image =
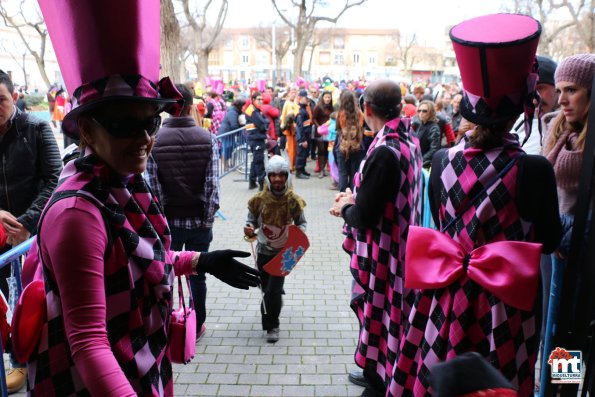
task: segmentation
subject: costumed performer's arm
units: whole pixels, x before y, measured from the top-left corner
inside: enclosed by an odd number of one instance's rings
[[[70,347],[74,363],[86,387],[91,395],[112,397],[137,396],[119,365],[111,349],[107,334],[106,321],[107,306],[104,279],[105,265],[104,256],[108,241],[105,224],[99,209],[85,199],[73,197],[63,199],[54,204],[47,212],[41,228],[41,251],[47,266],[52,270],[60,293],[66,337]]]
[[[400,184],[400,166],[394,153],[391,153],[391,149],[385,146],[380,146],[374,150],[366,162],[363,171],[362,183],[357,192],[357,196],[354,204],[343,205],[341,209],[341,215],[348,225],[360,229],[370,228],[377,224],[385,209],[387,202],[394,203]]]

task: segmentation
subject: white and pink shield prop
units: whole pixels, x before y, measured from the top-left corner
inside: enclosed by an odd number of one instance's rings
[[[297,264],[309,247],[310,243],[305,233],[298,227],[294,225],[290,225],[288,228],[288,236],[287,241],[283,249],[270,261],[262,268],[271,275],[276,276],[287,276]]]

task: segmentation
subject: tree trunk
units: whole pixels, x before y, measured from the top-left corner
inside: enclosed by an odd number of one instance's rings
[[[45,61],[38,56],[35,56],[36,63],[40,72],[42,78],[48,90],[50,89],[51,85],[50,79],[48,77],[45,68]]]
[[[204,78],[208,76],[209,75],[208,68],[208,59],[210,51],[203,49],[202,49],[198,51],[198,59],[196,63],[197,67],[197,77],[198,81],[204,81]]]
[[[302,40],[298,40],[294,55],[293,72],[293,78],[297,78],[297,77],[302,75],[302,69],[303,59],[306,47],[307,41],[303,39]]]
[[[174,83],[179,83],[180,59],[180,52],[179,48],[180,38],[180,31],[178,22],[175,13],[172,0],[161,0],[161,43],[160,47],[161,61],[161,76],[169,76]]]

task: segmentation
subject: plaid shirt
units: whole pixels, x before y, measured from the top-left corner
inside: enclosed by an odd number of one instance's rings
[[[219,208],[219,145],[214,135],[211,135],[212,149],[212,156],[205,174],[205,189],[207,212],[206,220],[199,217],[185,217],[168,219],[168,224],[172,227],[187,229],[206,228],[212,228],[216,212]],[[148,159],[145,178],[160,202],[163,203],[163,191],[158,178],[158,167],[152,155]]]

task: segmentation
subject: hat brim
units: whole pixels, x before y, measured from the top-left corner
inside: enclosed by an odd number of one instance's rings
[[[85,104],[76,107],[66,114],[62,123],[62,132],[69,137],[76,140],[80,140],[80,133],[78,127],[78,117],[87,112],[102,106],[102,105],[123,102],[127,102],[151,104],[156,106],[155,114],[159,114],[167,110],[178,102],[174,99],[162,98],[151,98],[126,96],[110,96],[97,99]]]

